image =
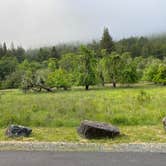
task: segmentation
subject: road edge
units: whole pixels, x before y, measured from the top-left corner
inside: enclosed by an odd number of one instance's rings
[[[84,152],[153,152],[166,153],[166,143],[140,143],[122,144],[115,144],[111,145],[105,144],[85,143],[76,143],[56,142],[26,142],[16,141],[18,142],[12,141],[3,141],[5,142],[0,142],[0,151],[43,151],[62,152],[77,152],[75,151]]]

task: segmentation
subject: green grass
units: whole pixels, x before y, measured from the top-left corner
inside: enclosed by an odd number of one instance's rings
[[[66,91],[59,91],[52,93],[31,93],[25,94],[18,90],[6,90],[0,91],[0,141],[8,140],[12,139],[4,137],[5,128],[10,124],[17,124],[29,126],[33,128],[33,132],[31,136],[27,138],[21,138],[15,139],[21,141],[55,141],[91,143],[91,142],[100,143],[106,143],[110,144],[117,143],[129,143],[152,142],[166,142],[166,136],[161,123],[162,118],[166,115],[166,87],[147,85],[138,85],[131,88],[119,88],[115,89],[107,88],[103,89],[101,88],[95,89],[95,88],[89,91],[85,91],[82,89],[77,89]],[[118,126],[121,131],[121,136],[114,139],[86,140],[80,137],[79,136],[76,131],[76,127],[79,126],[80,122],[85,119],[111,123]]]
[[[164,130],[163,129],[162,125],[157,125],[153,126],[120,126],[121,134],[119,137],[112,139],[105,139],[89,140],[81,138],[77,133],[75,128],[67,128],[63,127],[57,128],[33,128],[33,131],[31,136],[27,138],[15,138],[14,140],[16,141],[35,141],[62,142],[66,142],[85,143],[102,143],[107,144],[126,143],[160,143],[165,143],[166,141],[166,134]],[[5,129],[0,129],[0,141],[9,141],[13,140],[4,136]]]
[[[0,91],[0,127],[5,127],[11,124],[15,124],[26,125],[34,127],[77,127],[81,121],[86,119],[89,120],[101,121],[111,123],[117,125],[127,125],[125,126],[134,125],[157,125],[161,123],[161,119],[166,115],[166,87],[148,86],[142,86],[140,87],[131,88],[103,89],[96,89],[88,91],[81,90],[59,91],[52,93],[31,93],[25,94],[18,90],[12,90]]]

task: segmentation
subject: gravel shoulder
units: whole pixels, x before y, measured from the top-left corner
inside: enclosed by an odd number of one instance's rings
[[[105,144],[85,143],[75,143],[55,142],[24,142],[8,141],[10,142],[5,141],[4,142],[0,142],[0,151],[41,151],[60,152],[78,152],[76,151],[83,152],[149,152],[166,153],[166,143],[144,143],[134,144],[136,143],[128,144],[119,144],[109,145]]]

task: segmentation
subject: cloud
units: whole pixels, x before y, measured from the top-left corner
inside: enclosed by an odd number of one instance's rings
[[[9,43],[12,41],[17,44],[21,44],[26,47],[34,47],[42,45],[52,45],[60,42],[77,41],[86,41],[100,38],[104,26],[108,26],[114,39],[121,39],[119,38],[135,35],[143,35],[163,32],[166,28],[166,9],[165,11],[166,1],[162,0],[92,0],[1,0],[0,13],[0,41],[6,41]]]

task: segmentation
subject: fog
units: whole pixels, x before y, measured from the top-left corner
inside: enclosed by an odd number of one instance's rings
[[[78,41],[89,41],[93,39],[98,39],[100,38],[104,27],[108,27],[114,40],[120,39],[124,37],[146,35],[151,35],[157,33],[161,33],[166,31],[166,0],[0,0],[0,42],[6,41],[9,46],[12,41],[17,45],[21,45],[26,48],[43,46],[48,45],[53,45],[58,43]]]

